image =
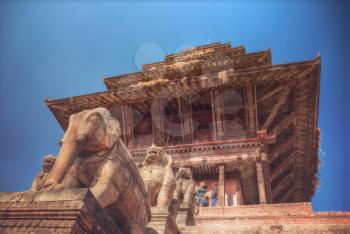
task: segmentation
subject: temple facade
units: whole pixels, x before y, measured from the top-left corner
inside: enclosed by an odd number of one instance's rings
[[[313,212],[310,201],[318,185],[319,150],[320,132],[318,125],[321,59],[319,55],[313,60],[273,65],[271,50],[247,53],[244,46],[232,47],[230,43],[215,43],[185,50],[165,57],[164,61],[143,65],[143,71],[103,79],[108,91],[54,100],[45,101],[60,125],[65,131],[71,125],[72,115],[96,108],[105,108],[113,118],[119,121],[120,129],[120,137],[126,148],[131,153],[132,159],[141,172],[147,192],[152,185],[146,177],[152,179],[151,170],[158,170],[169,188],[176,182],[176,186],[188,183],[186,189],[194,184],[197,191],[200,186],[216,189],[216,201],[202,207],[195,192],[187,193],[192,195],[185,195],[176,187],[174,198],[184,196],[187,203],[192,199],[197,199],[193,208],[179,206],[176,210],[178,218],[174,220],[164,212],[151,207],[151,222],[168,227],[158,233],[299,233],[350,233],[350,212]],[[150,200],[150,205],[162,202],[171,208],[169,197],[174,195],[168,195],[162,200]],[[164,157],[165,163],[152,166],[158,155]],[[15,199],[2,195],[8,203],[22,199],[22,195]],[[117,223],[117,227],[105,228],[106,232],[122,227]],[[81,203],[90,195],[84,190]],[[100,217],[98,226],[104,227]],[[168,194],[172,194],[172,189],[167,189]],[[72,193],[68,197],[75,197]]]
[[[213,183],[219,183],[219,206],[230,206],[273,203],[309,202],[316,189],[317,183],[319,132],[317,126],[319,102],[320,62],[319,56],[313,60],[289,64],[271,65],[271,50],[246,53],[244,46],[232,48],[230,44],[215,43],[186,50],[176,54],[166,56],[164,61],[143,66],[143,71],[104,79],[108,91],[57,100],[46,100],[47,104],[60,124],[65,130],[70,115],[83,110],[99,107],[106,107],[121,124],[123,140],[132,154],[136,163],[141,162],[145,156],[147,148],[153,143],[164,148],[174,158],[174,167],[190,167],[196,182],[205,181],[209,186]]]

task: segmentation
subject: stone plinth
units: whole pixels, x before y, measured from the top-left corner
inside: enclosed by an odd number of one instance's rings
[[[194,225],[194,221],[193,212],[191,208],[191,207],[184,205],[180,205],[178,209],[177,210],[176,222],[179,227],[182,226],[192,226]]]
[[[146,229],[145,234],[176,234],[180,233],[179,231],[173,215],[167,210],[160,209],[156,208],[151,208],[152,215],[151,222],[149,222]]]
[[[182,228],[184,234],[195,233],[207,234],[212,233],[220,234],[235,233],[350,233],[350,212],[314,212],[310,203],[289,203],[287,204],[274,204],[252,205],[244,205],[237,207],[226,207],[200,208],[198,214],[194,216],[196,226]]]
[[[4,192],[0,193],[0,233],[118,233],[122,233],[115,223],[105,212],[101,207],[88,189],[66,189],[46,192]]]

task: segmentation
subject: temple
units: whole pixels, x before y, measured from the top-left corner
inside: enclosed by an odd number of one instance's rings
[[[271,50],[247,53],[243,46],[233,48],[230,44],[215,43],[190,49],[176,54],[166,56],[164,61],[143,66],[143,71],[104,79],[108,91],[56,100],[46,100],[47,104],[59,123],[65,129],[71,114],[87,109],[106,106],[122,126],[122,137],[132,154],[136,163],[142,161],[146,153],[145,149],[153,143],[164,148],[173,158],[175,167],[190,167],[196,182],[205,181],[209,186],[216,181],[219,186],[219,206],[225,206],[274,203],[309,202],[317,186],[319,131],[317,124],[319,103],[320,57],[309,61],[277,65],[271,65]]]
[[[95,138],[99,140],[102,133],[107,135],[99,146],[106,144],[106,148],[98,148],[92,157],[90,145],[88,157],[83,152],[71,151],[80,157],[81,168],[88,168],[81,171],[74,186],[66,184],[64,177],[75,158],[71,155],[47,156],[43,163],[52,167],[43,171],[31,192],[17,193],[0,193],[0,231],[18,230],[47,232],[61,230],[70,233],[140,233],[146,226],[145,233],[272,233],[350,233],[350,212],[314,212],[310,202],[318,184],[320,130],[318,124],[321,61],[319,55],[312,60],[300,62],[273,65],[271,50],[247,53],[244,46],[232,47],[230,43],[214,43],[188,49],[165,57],[164,61],[143,65],[142,71],[103,79],[108,91],[54,100],[46,99],[46,103],[61,126],[66,132],[60,154],[70,150],[72,144],[85,145],[89,143],[87,135],[77,133],[76,139],[65,139],[73,134],[72,128],[80,129],[80,124],[88,124],[92,117],[94,125],[103,119],[106,123],[98,125],[104,127]],[[215,190],[215,201],[202,206],[198,191],[201,187]],[[91,174],[112,161],[117,168],[102,169],[108,176]],[[109,178],[99,187],[94,184],[100,178]],[[51,224],[42,224],[44,217],[49,217]],[[96,176],[81,187],[81,182]],[[52,191],[63,186],[68,190]],[[110,125],[111,120],[117,120],[118,124]],[[118,198],[113,200],[113,194],[121,194]],[[73,204],[84,204],[79,207]]]

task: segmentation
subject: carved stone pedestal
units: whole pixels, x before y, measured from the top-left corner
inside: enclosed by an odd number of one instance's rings
[[[182,226],[192,226],[194,225],[194,221],[192,209],[190,207],[181,205],[180,206],[177,211],[176,222],[179,227]]]
[[[176,234],[180,233],[179,231],[173,215],[167,210],[160,209],[156,208],[151,208],[152,215],[151,222],[149,222],[145,231],[145,234]]]
[[[4,192],[0,193],[0,233],[91,233],[122,233],[115,223],[105,212],[101,207],[88,189],[66,189],[46,192],[18,192],[8,193]]]

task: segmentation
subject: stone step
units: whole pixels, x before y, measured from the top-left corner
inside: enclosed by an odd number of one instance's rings
[[[342,233],[349,233],[349,225],[330,224],[322,225],[315,225],[311,224],[301,225],[294,224],[272,225],[231,225],[227,224],[225,225],[202,225],[191,227],[187,227],[181,230],[181,234],[242,234],[240,233],[248,234],[246,233],[252,234],[256,233],[257,234],[284,233],[303,234],[316,234],[321,233],[325,234]]]

